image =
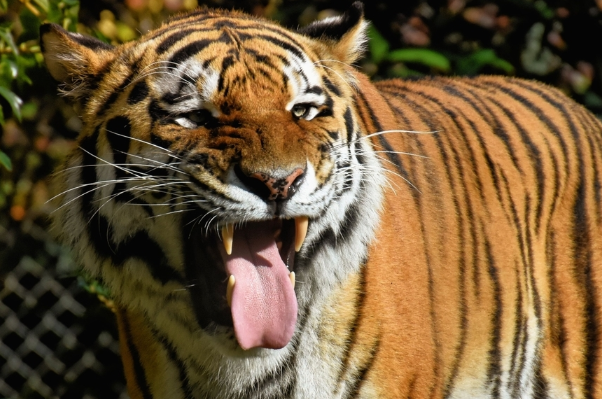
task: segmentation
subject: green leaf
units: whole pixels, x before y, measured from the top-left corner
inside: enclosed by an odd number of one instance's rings
[[[0,126],[4,126],[5,120],[4,115],[4,113],[1,106],[0,108]]]
[[[34,3],[38,5],[43,11],[47,13],[49,9],[49,5],[48,0],[32,0],[33,2]]]
[[[541,0],[536,0],[533,4],[536,9],[540,12],[541,16],[545,18],[546,19],[550,19],[554,17],[555,13],[551,8],[549,8],[545,1]]]
[[[375,27],[371,24],[368,30],[369,42],[369,47],[370,53],[372,57],[372,61],[377,64],[381,62],[385,57],[389,50],[389,44],[386,40]]]
[[[18,81],[31,85],[32,83],[31,79],[27,76],[26,71],[30,70],[38,64],[34,56],[29,55],[27,56],[23,56],[17,57],[18,77]]]
[[[493,49],[482,49],[458,61],[457,65],[458,73],[464,75],[476,75],[483,67],[488,66],[504,71],[506,74],[510,75],[514,73],[514,67],[508,62],[498,57]]]
[[[0,0],[0,11],[5,12],[8,10],[8,4],[7,0]]]
[[[11,85],[13,81],[17,78],[18,74],[18,65],[11,59],[15,58],[11,55],[12,56],[2,56],[0,59],[0,86],[5,86],[7,87]]]
[[[22,117],[25,120],[33,120],[36,116],[38,112],[38,105],[34,102],[27,102],[21,107],[21,111]]]
[[[0,40],[4,42],[5,44],[9,46],[14,54],[18,54],[18,50],[16,46],[12,36],[11,29],[8,27],[1,27],[0,30]]]
[[[84,276],[78,276],[78,282],[80,286],[87,291],[93,294],[106,296],[107,298],[111,296],[109,289],[97,280],[83,277]]]
[[[402,49],[393,51],[388,54],[387,60],[394,62],[412,62],[421,64],[446,72],[450,71],[450,62],[445,56],[438,52],[429,49],[415,48],[409,48],[407,49]]]
[[[12,169],[12,163],[10,159],[7,154],[6,154],[0,150],[0,165],[4,166],[8,171],[11,171]]]
[[[20,108],[22,104],[22,100],[15,94],[11,91],[5,87],[0,87],[0,96],[4,97],[8,102],[11,107],[14,117],[19,121],[21,121],[21,115]]]
[[[592,91],[590,90],[584,94],[583,103],[587,106],[585,107],[594,108],[602,108],[602,98]]]
[[[59,24],[69,31],[76,31],[79,9],[79,2],[75,1],[55,0],[48,0],[48,8],[47,19],[51,22]]]
[[[19,19],[21,23],[23,30],[19,37],[19,41],[22,42],[39,38],[39,30],[41,23],[40,17],[35,15],[27,8],[23,8],[19,15]]]

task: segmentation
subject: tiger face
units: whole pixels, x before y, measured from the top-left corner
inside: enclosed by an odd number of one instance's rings
[[[47,24],[41,29],[45,60],[52,75],[63,83],[62,90],[81,107],[84,125],[77,150],[67,162],[62,188],[62,202],[54,220],[63,240],[75,248],[87,272],[104,280],[122,307],[141,310],[154,330],[182,327],[189,335],[229,353],[256,348],[278,349],[289,345],[299,321],[315,298],[326,295],[334,284],[358,266],[372,233],[379,195],[380,177],[368,178],[368,172],[378,172],[379,165],[359,136],[354,100],[354,73],[350,65],[357,57],[365,38],[360,6],[356,5],[345,16],[313,25],[303,33],[293,33],[273,23],[232,12],[204,11],[177,17],[137,41],[115,48]],[[358,203],[375,204],[364,222],[358,213]]]

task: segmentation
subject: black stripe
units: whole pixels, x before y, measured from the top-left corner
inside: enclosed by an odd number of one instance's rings
[[[194,398],[192,390],[189,384],[188,377],[186,371],[186,366],[183,360],[179,357],[175,348],[167,338],[156,329],[152,328],[152,332],[156,339],[160,342],[167,354],[172,363],[175,365],[178,371],[178,376],[181,388],[184,394],[184,399],[192,399]]]
[[[514,332],[514,338],[512,347],[511,364],[509,375],[511,375],[510,384],[513,390],[513,397],[518,397],[520,390],[520,375],[524,366],[524,361],[526,349],[526,344],[528,340],[527,321],[524,316],[523,307],[523,292],[520,278],[521,270],[526,269],[526,260],[524,252],[524,241],[522,231],[521,223],[519,219],[518,212],[510,196],[510,184],[502,170],[500,174],[501,181],[504,186],[504,190],[510,198],[507,205],[511,214],[511,220],[516,228],[516,234],[520,252],[521,259],[521,263],[516,264],[516,284],[517,298],[515,306],[515,312],[516,318]],[[526,278],[525,276],[525,284],[527,284]]]
[[[187,13],[177,14],[168,18],[165,23],[170,25],[172,24],[177,25],[174,23],[182,20],[191,19],[188,23],[197,23],[209,19],[215,19],[219,17],[219,16],[209,14],[209,8],[205,5],[196,10]],[[170,28],[174,28],[171,25]]]
[[[249,54],[254,58],[257,63],[264,65],[270,69],[275,71],[280,69],[279,68],[275,66],[275,64],[271,62],[270,56],[258,53],[258,52],[254,50],[249,48],[245,48],[245,53]]]
[[[533,399],[550,399],[549,393],[549,389],[547,381],[544,376],[542,372],[542,364],[540,357],[536,360],[537,364],[535,367],[535,375],[533,383]]]
[[[533,238],[533,230],[531,227],[531,218],[527,217],[524,222],[525,228],[525,241],[528,243],[525,247],[525,251],[527,255],[526,269],[531,286],[533,299],[533,307],[535,316],[537,320],[537,325],[540,331],[543,331],[543,326],[541,306],[541,298],[539,294],[537,282],[535,280],[535,275],[534,271],[535,263],[534,249],[531,243],[536,241]],[[532,201],[529,195],[526,196],[524,215],[532,215],[531,205]]]
[[[127,191],[119,193],[119,201],[127,204],[131,204],[140,205],[140,209],[141,209],[146,213],[149,218],[154,216],[149,203],[140,198],[135,196]],[[157,192],[153,191],[152,193],[153,195]]]
[[[526,354],[527,350],[526,346],[529,339],[529,335],[528,326],[526,318],[521,316],[521,318],[523,323],[521,327],[520,334],[523,338],[520,344],[520,347],[518,351],[518,356],[516,365],[515,374],[512,378],[512,382],[511,384],[513,389],[511,396],[514,398],[520,398],[522,390],[521,381],[521,375],[526,365]]]
[[[232,56],[228,56],[224,58],[223,58],[221,67],[220,71],[220,75],[218,85],[217,91],[221,93],[224,87],[224,81],[226,72],[229,68],[235,64],[235,60]],[[226,93],[223,95],[225,96],[228,94]]]
[[[278,38],[263,34],[258,34],[253,38],[260,38],[278,46],[290,52],[300,59],[305,60],[306,58],[302,49],[293,43],[287,42]]]
[[[308,87],[305,91],[305,93],[311,93],[319,95],[323,93],[323,91],[321,87],[317,86],[310,86],[312,87]]]
[[[124,170],[130,143],[131,125],[129,119],[123,116],[119,116],[109,120],[105,126],[106,136],[112,150],[113,159],[113,163],[117,165],[114,169],[116,180],[122,180],[128,175]],[[124,181],[120,181],[114,185],[113,195],[116,195],[115,200],[119,200],[119,194],[125,191],[126,185]]]
[[[308,249],[308,258],[312,258],[325,247],[329,247],[334,248],[341,245],[342,237],[349,237],[353,236],[353,232],[356,231],[358,226],[362,220],[363,209],[358,200],[351,205],[347,209],[344,220],[338,228],[336,235],[332,227],[327,228],[321,235],[320,241]],[[363,178],[359,185],[363,188]]]
[[[585,367],[586,371],[584,386],[585,390],[585,397],[591,398],[593,393],[593,389],[596,378],[596,374],[598,359],[598,345],[600,337],[600,332],[598,328],[598,324],[597,309],[595,301],[596,293],[596,287],[592,278],[592,257],[590,244],[591,240],[589,232],[589,227],[586,200],[585,163],[580,161],[580,179],[574,209],[574,221],[573,232],[574,252],[576,276],[579,282],[579,286],[584,288],[583,298],[585,303],[585,317],[587,321],[585,325],[585,337],[586,349],[584,350],[586,359]]]
[[[358,327],[364,312],[363,309],[365,303],[366,295],[365,284],[366,286],[365,270],[362,265],[361,277],[357,291],[357,298],[354,305],[355,317],[349,328],[349,336],[345,339],[346,345],[343,351],[342,359],[339,363],[341,366],[339,369],[337,377],[336,389],[335,394],[337,393],[343,382],[343,378],[345,377],[345,372],[349,371],[352,353],[356,346],[359,335]]]
[[[111,45],[90,36],[84,35],[80,35],[68,33],[69,39],[73,40],[79,44],[88,48],[96,52],[101,51],[111,51],[115,48]],[[49,28],[53,25],[47,24],[41,27],[40,30],[41,33],[40,36],[44,34],[43,30],[47,27]],[[50,29],[46,29],[47,31]]]
[[[322,78],[324,84],[331,93],[338,97],[341,97],[342,93],[341,92],[328,77],[324,76]]]
[[[126,340],[126,345],[131,355],[136,383],[140,390],[144,399],[152,399],[153,397],[150,391],[150,387],[148,384],[144,368],[143,368],[138,350],[133,341],[131,333],[131,327],[126,313],[121,319]]]
[[[351,142],[351,138],[354,130],[354,126],[352,114],[351,110],[348,106],[345,111],[343,116],[345,123],[347,142]]]
[[[273,74],[268,71],[265,70],[261,67],[257,67],[255,68],[256,72],[257,72],[262,75],[264,79],[265,79],[275,86],[278,84],[274,79],[273,76]]]
[[[347,398],[351,399],[358,398],[360,393],[364,382],[365,382],[367,373],[370,371],[379,352],[380,348],[380,335],[376,342],[370,350],[370,354],[368,359],[360,369],[357,376],[353,382],[349,391]]]
[[[410,181],[408,173],[399,155],[395,153],[394,148],[389,143],[384,136],[384,134],[379,134],[377,137],[380,144],[386,152],[385,155],[388,159],[395,167],[397,171],[406,181]],[[377,131],[373,133],[381,132],[383,128],[378,118],[374,112],[366,98],[364,96],[362,92],[357,92],[358,97],[363,103],[365,108],[368,112],[369,116]],[[417,190],[411,190],[411,192],[414,197],[418,194]],[[363,123],[367,126],[369,124]]]
[[[97,186],[92,185],[98,181],[96,169],[97,158],[96,160],[97,153],[96,146],[99,135],[99,130],[97,127],[93,134],[82,139],[79,145],[82,150],[82,159],[81,178],[83,186],[80,190],[82,208],[84,220],[92,216],[92,204],[94,197],[94,193]]]
[[[150,237],[146,231],[138,231],[129,238],[119,243],[112,257],[116,265],[121,266],[130,259],[138,259],[145,263],[154,278],[164,285],[173,281],[182,282],[183,278],[176,270],[171,267],[165,254],[157,242]]]
[[[153,124],[157,123],[162,124],[167,124],[171,123],[170,116],[171,116],[170,112],[166,110],[160,105],[158,100],[154,99],[150,101],[148,108],[148,112]],[[151,133],[151,141],[153,140],[152,136],[159,137]],[[167,148],[169,144],[163,148]],[[156,143],[154,144],[161,145]]]
[[[488,355],[489,361],[488,372],[488,376],[487,380],[494,384],[492,394],[494,399],[500,398],[501,380],[502,367],[501,350],[502,345],[501,340],[501,333],[503,325],[502,320],[503,312],[502,294],[498,271],[489,241],[485,241],[486,261],[488,265],[488,272],[493,288],[493,300],[494,310],[491,315],[491,324],[490,347]],[[481,230],[482,236],[486,236],[485,232],[481,225]]]
[[[559,297],[557,289],[550,289],[551,301],[550,309],[556,310],[558,325],[556,329],[552,324],[552,329],[556,331],[558,335],[557,340],[559,347],[563,376],[569,388],[569,392],[573,392],[573,383],[568,377],[568,356],[569,350],[566,345],[570,342],[568,339],[568,330],[566,322],[564,318],[565,306],[563,300]],[[552,255],[558,252],[554,231],[550,231],[549,235],[547,253],[547,257],[549,264],[549,269],[548,271],[551,287],[558,287],[558,283],[556,271],[556,257]]]
[[[454,181],[453,177],[448,171],[448,181],[451,187],[451,192],[457,194],[452,196],[455,211],[453,215],[456,221],[457,230],[458,246],[460,250],[458,265],[459,313],[460,318],[459,323],[460,332],[459,341],[454,349],[454,360],[451,366],[449,377],[445,385],[445,396],[447,397],[453,390],[454,385],[459,374],[460,364],[464,354],[467,342],[467,326],[468,322],[467,315],[466,284],[465,286],[466,272],[466,255],[464,249],[467,243],[462,215],[462,210],[458,199],[459,191],[464,185],[457,186]],[[464,173],[460,163],[460,158],[454,146],[450,145],[448,149],[452,152],[453,161],[445,164],[450,166],[452,165],[456,167],[458,175],[463,176]],[[462,190],[465,202],[468,198],[467,190]],[[442,151],[442,155],[447,158],[445,151]],[[471,224],[472,220],[468,219]]]
[[[179,30],[163,39],[156,49],[157,57],[168,51],[172,47],[187,36],[193,33],[204,31],[214,30],[212,29],[187,29]]]
[[[138,103],[144,100],[148,95],[149,89],[145,81],[141,80],[141,81],[137,82],[130,92],[127,101],[128,105],[133,105]]]
[[[206,39],[200,40],[190,43],[178,50],[173,54],[169,60],[170,63],[174,63],[172,65],[178,66],[187,59],[194,56],[206,48],[206,47],[215,42],[215,40]]]
[[[115,103],[120,95],[124,92],[128,85],[132,82],[133,78],[138,72],[138,67],[140,60],[139,58],[137,59],[129,60],[125,61],[130,66],[131,70],[129,74],[125,77],[118,87],[111,89],[111,94],[107,99],[102,105],[98,107],[96,113],[98,114],[97,118],[101,115],[107,112],[110,107]],[[120,62],[125,62],[121,60],[120,60]],[[110,71],[113,68],[109,68]],[[108,74],[110,79],[110,74]]]

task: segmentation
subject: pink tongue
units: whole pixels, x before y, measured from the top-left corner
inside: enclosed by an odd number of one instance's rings
[[[274,238],[275,224],[268,222],[250,223],[244,228],[235,230],[232,255],[227,255],[220,245],[220,249],[225,260],[227,275],[234,275],[236,280],[232,297],[231,310],[236,338],[240,346],[245,350],[257,347],[278,349],[287,345],[293,335],[297,316],[297,300],[289,276],[289,272],[281,258]]]

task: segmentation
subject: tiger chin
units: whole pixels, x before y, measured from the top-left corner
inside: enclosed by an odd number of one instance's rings
[[[366,24],[361,3],[354,3],[345,14],[292,31],[266,20],[235,12],[203,9],[174,17],[137,40],[115,47],[50,24],[41,26],[41,42],[47,68],[79,111],[83,124],[76,147],[57,174],[58,200],[52,223],[62,242],[71,247],[85,273],[104,282],[114,297],[127,385],[131,398],[602,398],[602,125],[594,116],[555,89],[534,82],[502,77],[396,79],[372,83],[352,65],[364,52]]]

